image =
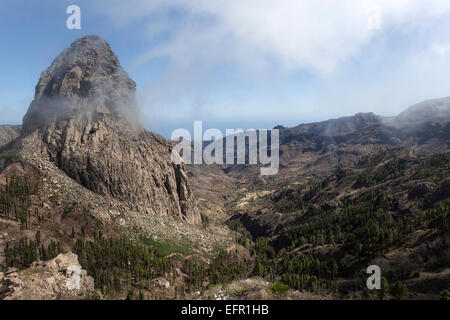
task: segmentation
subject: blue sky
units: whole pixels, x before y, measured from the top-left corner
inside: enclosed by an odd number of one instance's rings
[[[87,34],[98,34],[107,40],[132,78],[137,82],[142,121],[147,128],[167,136],[176,128],[192,129],[194,120],[204,120],[204,127],[227,128],[270,128],[278,124],[289,126],[364,112],[372,112],[383,115],[395,115],[413,103],[432,98],[450,96],[450,82],[447,78],[450,73],[450,2],[443,0],[320,0],[242,0],[238,1],[138,0],[119,1],[115,0],[0,0],[0,35],[2,42],[0,53],[0,123],[19,124],[33,97],[35,87],[41,72],[47,68],[55,57],[75,39]],[[73,4],[80,5],[82,16],[82,30],[66,29],[66,8]]]

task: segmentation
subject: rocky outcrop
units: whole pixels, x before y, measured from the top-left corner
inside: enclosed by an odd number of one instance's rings
[[[10,142],[19,137],[21,129],[21,126],[17,125],[0,125],[0,147]]]
[[[94,292],[94,281],[92,277],[88,276],[86,271],[82,269],[75,254],[70,252],[66,254],[61,254],[49,261],[45,262],[34,262],[30,268],[20,271],[10,271],[4,274],[0,272],[0,299],[9,300],[57,300],[80,299],[87,299],[91,298]]]
[[[24,146],[39,144],[38,150],[43,156],[47,157],[69,176],[85,187],[103,196],[113,198],[129,204],[130,208],[156,215],[167,215],[174,216],[193,223],[200,223],[200,217],[187,178],[184,165],[177,165],[172,162],[170,156],[172,149],[171,144],[163,138],[142,128],[138,120],[139,111],[135,99],[136,85],[122,68],[117,58],[106,41],[96,36],[87,36],[76,41],[56,58],[52,64],[42,75],[36,87],[35,97],[24,119],[22,133]]]
[[[162,277],[160,277],[158,278],[153,280],[155,284],[156,285],[160,288],[164,289],[168,289],[170,286],[170,282],[166,279]]]

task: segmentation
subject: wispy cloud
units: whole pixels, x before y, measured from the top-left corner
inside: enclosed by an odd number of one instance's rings
[[[324,73],[332,72],[344,62],[358,54],[378,30],[367,27],[374,8],[379,8],[382,30],[387,30],[392,27],[401,28],[406,32],[425,26],[438,17],[448,13],[450,2],[443,0],[399,0],[395,1],[381,0],[281,0],[277,1],[267,0],[217,1],[201,0],[174,0],[170,1],[156,0],[151,1],[139,0],[123,1],[107,0],[108,12],[113,19],[122,23],[138,20],[146,21],[147,36],[151,38],[162,32],[171,32],[171,38],[153,51],[142,54],[137,60],[137,64],[161,55],[170,56],[175,63],[182,65],[198,63],[213,64],[230,60],[239,63],[245,67],[274,63],[288,71],[305,68]]]
[[[195,101],[199,99],[196,95],[210,85],[211,73],[220,66],[234,66],[236,74],[260,81],[264,78],[279,78],[285,81],[294,75],[303,72],[314,75],[329,89],[311,100],[319,113],[342,113],[344,104],[348,111],[374,107],[379,102],[383,105],[380,109],[370,111],[393,112],[393,105],[405,103],[413,99],[429,98],[436,94],[450,95],[450,88],[441,82],[449,71],[450,15],[450,2],[446,0],[270,0],[241,0],[237,1],[183,0],[133,0],[127,1],[109,0],[102,3],[107,7],[106,14],[119,25],[139,21],[144,27],[141,32],[150,41],[158,38],[157,44],[136,57],[133,65],[136,69],[155,58],[166,57],[171,61],[167,76],[158,83],[152,83],[149,92],[153,90],[150,100],[155,103],[165,101],[170,105],[186,106],[185,100],[191,98],[191,111],[199,112]],[[369,22],[375,12],[380,15],[379,28],[371,28]],[[302,114],[301,102],[293,113]],[[293,95],[286,100],[297,100],[299,95]],[[394,89],[396,96],[386,103]],[[406,107],[400,104],[395,110]],[[234,111],[239,113],[240,104]],[[266,98],[268,93],[260,93]],[[259,101],[255,97],[254,106]]]

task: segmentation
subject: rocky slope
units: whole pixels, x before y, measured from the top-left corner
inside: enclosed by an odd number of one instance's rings
[[[130,209],[146,212],[152,215],[165,215],[179,218],[192,223],[199,223],[200,219],[197,207],[189,186],[184,165],[176,165],[170,160],[171,145],[162,137],[144,130],[137,120],[139,112],[135,99],[135,84],[121,67],[118,59],[104,39],[94,36],[87,36],[76,41],[56,58],[48,69],[43,72],[36,88],[35,97],[24,119],[21,135],[21,148],[37,153],[50,160],[70,177],[85,187],[103,196],[116,199],[129,205]]]
[[[75,254],[70,252],[66,254],[60,254],[55,258],[46,262],[36,262],[30,268],[20,271],[14,270],[10,270],[5,273],[0,273],[0,299],[9,300],[71,300],[75,299],[79,300],[92,298],[94,293],[94,279],[87,275],[86,271],[82,269]]]
[[[10,142],[19,137],[21,129],[21,126],[17,125],[16,126],[12,125],[0,125],[0,146],[2,146]]]

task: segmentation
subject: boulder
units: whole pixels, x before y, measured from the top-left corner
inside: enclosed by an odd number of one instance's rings
[[[35,262],[27,269],[19,271],[12,269],[5,273],[0,273],[0,299],[9,300],[57,300],[88,299],[92,297],[94,292],[94,279],[88,275],[82,268],[78,261],[78,256],[70,252],[66,254],[60,254],[55,258],[46,262]]]

